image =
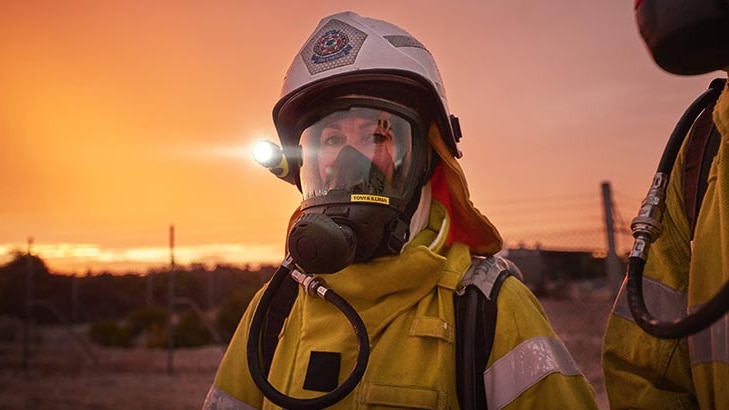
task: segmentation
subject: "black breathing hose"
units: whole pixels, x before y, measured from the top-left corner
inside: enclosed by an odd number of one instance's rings
[[[717,100],[725,81],[721,79],[712,81],[708,89],[693,102],[679,120],[670,137],[660,161],[653,183],[637,217],[633,219],[631,226],[635,242],[629,258],[626,287],[629,307],[634,320],[644,331],[658,338],[680,338],[688,336],[706,328],[729,311],[729,283],[725,284],[721,290],[708,302],[699,309],[683,318],[676,319],[672,321],[660,322],[648,312],[643,296],[642,287],[643,270],[646,262],[649,246],[660,235],[662,214],[665,203],[665,193],[671,171],[684,140],[696,119],[706,107]]]
[[[334,405],[345,397],[354,389],[361,379],[366,369],[369,357],[369,341],[366,327],[354,308],[333,291],[325,287],[310,275],[302,274],[292,267],[292,259],[288,256],[274,274],[262,296],[254,313],[250,326],[247,347],[247,358],[250,373],[254,381],[266,398],[275,404],[287,409],[296,409],[309,410],[320,409]],[[289,274],[306,289],[307,294],[319,296],[339,309],[351,323],[358,341],[358,355],[354,368],[346,380],[334,390],[319,397],[310,399],[301,399],[288,396],[277,390],[267,379],[262,367],[260,354],[261,346],[261,338],[264,319],[273,301],[273,296],[284,280]]]

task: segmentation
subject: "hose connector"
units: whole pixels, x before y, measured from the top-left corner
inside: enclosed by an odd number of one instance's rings
[[[657,239],[660,235],[662,230],[662,226],[661,222],[665,205],[666,192],[668,181],[668,175],[659,171],[654,176],[652,184],[646,197],[643,201],[637,216],[631,221],[631,228],[635,241],[629,257],[637,257],[645,261],[647,256],[649,245]]]
[[[317,296],[324,299],[329,289],[318,279],[314,276],[310,274],[303,273],[297,270],[298,269],[293,269],[290,274],[293,279],[302,286],[307,294],[311,296]]]

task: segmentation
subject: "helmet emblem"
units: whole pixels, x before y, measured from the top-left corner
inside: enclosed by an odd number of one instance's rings
[[[336,19],[332,19],[322,26],[309,40],[302,50],[301,55],[311,75],[315,74],[335,68],[353,64],[355,61],[365,39],[368,35],[360,30],[348,24]]]
[[[312,59],[315,62],[325,62],[325,60],[335,59],[347,54],[351,51],[352,47],[349,43],[349,40],[346,33],[338,30],[330,30],[322,36],[314,47]]]

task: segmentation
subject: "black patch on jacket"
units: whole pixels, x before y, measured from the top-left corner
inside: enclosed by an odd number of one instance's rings
[[[311,351],[309,362],[303,388],[307,390],[326,392],[330,392],[334,390],[338,387],[338,381],[341,363],[341,353],[337,352],[327,352]]]

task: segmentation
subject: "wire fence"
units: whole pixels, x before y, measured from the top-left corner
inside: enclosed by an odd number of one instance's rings
[[[538,297],[556,333],[563,341],[594,388],[601,408],[608,408],[601,362],[602,339],[616,292],[609,279],[609,236],[613,236],[614,250],[619,262],[619,280],[626,271],[627,257],[634,243],[627,215],[632,215],[640,207],[640,201],[617,194],[597,201],[597,195],[554,199],[550,202],[535,200],[514,201],[506,213],[507,203],[495,208],[494,214],[502,218],[502,233],[505,244],[505,254],[522,269],[526,283]],[[517,214],[534,215],[539,209],[542,220],[554,221],[554,229],[529,230],[529,218],[517,218]],[[591,222],[573,228],[574,223],[586,220]],[[609,211],[613,225],[609,227],[606,222]]]

